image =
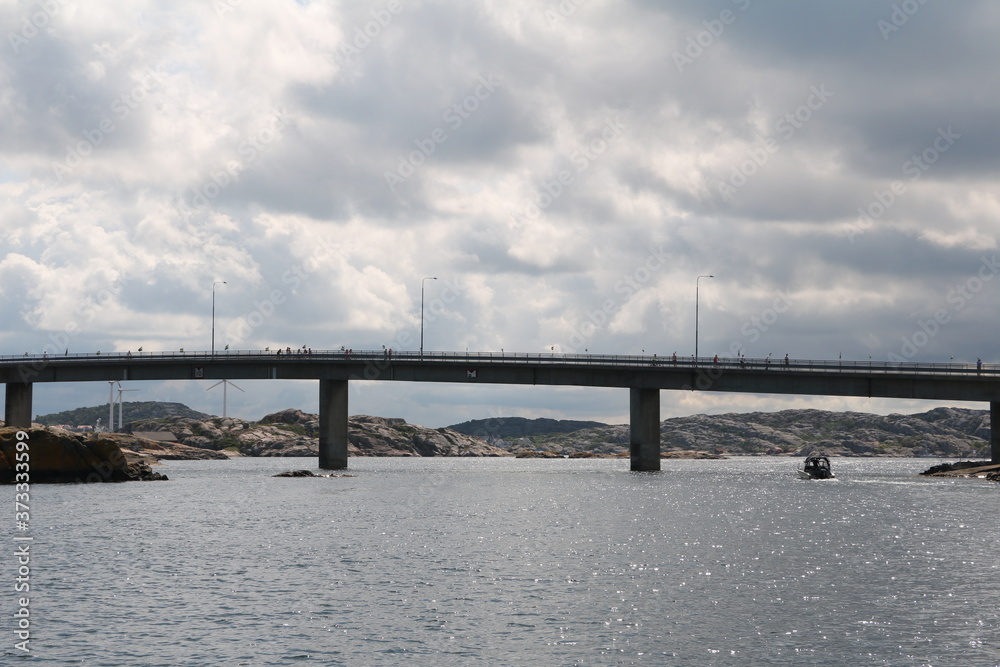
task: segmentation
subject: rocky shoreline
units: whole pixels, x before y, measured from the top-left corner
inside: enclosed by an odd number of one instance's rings
[[[88,483],[168,480],[167,476],[152,470],[155,460],[135,454],[121,447],[132,439],[128,436],[109,434],[89,437],[71,433],[57,428],[34,426],[29,428],[0,427],[0,484],[12,484],[24,480],[33,483]],[[17,474],[25,472],[28,478],[19,478]]]
[[[919,474],[923,476],[946,477],[978,478],[996,482],[1000,482],[1000,465],[985,461],[960,461],[952,463],[945,463],[934,466]]]
[[[316,418],[296,410],[287,410],[270,416],[255,426],[239,420],[212,418],[203,421],[184,418],[178,436],[196,444],[166,442],[123,434],[99,434],[84,436],[53,427],[33,426],[27,429],[0,427],[0,483],[9,484],[17,481],[17,464],[29,455],[30,481],[45,483],[81,483],[144,480],[167,480],[166,476],[151,469],[161,460],[204,459],[227,460],[235,456],[317,456],[314,434],[319,424]],[[445,429],[427,429],[411,425],[402,420],[362,416],[352,418],[350,455],[355,456],[506,456],[559,459],[626,458],[630,453],[564,452],[523,448],[510,452]],[[976,478],[1000,482],[1000,465],[984,461],[958,461],[933,466],[920,474],[926,476]],[[667,450],[660,455],[664,459],[725,459],[725,455],[695,450]],[[235,439],[244,446],[213,450],[231,441],[235,430]],[[162,423],[141,423],[146,427],[176,424],[177,418]],[[292,471],[278,476],[307,476],[304,471]],[[280,424],[294,426],[290,430]]]
[[[611,454],[588,452],[579,452],[567,454],[549,450],[538,450],[520,449],[514,454],[516,458],[543,458],[576,459],[618,459],[631,457],[629,451]],[[727,459],[728,456],[699,451],[687,450],[661,452],[660,459],[710,460]]]
[[[728,456],[805,456],[974,458],[989,450],[990,411],[956,408],[937,408],[923,413],[881,415],[853,412],[835,412],[811,409],[799,409],[774,412],[703,414],[668,419],[661,422],[660,437],[663,452],[696,451]],[[529,428],[517,422],[508,427],[502,417],[478,426],[484,437],[503,442],[512,452],[521,449],[551,451],[563,456],[585,451],[602,455],[615,455],[629,450],[629,425],[613,425],[585,428],[571,432],[518,436]]]
[[[186,417],[134,421],[126,425],[131,432],[149,436],[136,445],[144,452],[160,458],[226,458],[243,456],[260,457],[318,457],[319,416],[294,409],[287,409],[264,416],[258,423],[235,418],[208,417],[199,419]],[[410,424],[403,419],[356,415],[349,419],[349,456],[463,456],[474,457],[512,456],[506,450],[446,428],[432,429]],[[161,433],[170,435],[175,441],[151,439]]]
[[[708,459],[735,456],[772,456],[803,457],[811,455],[873,457],[975,458],[989,452],[989,412],[955,408],[939,408],[915,415],[882,415],[814,410],[788,410],[772,413],[704,415],[667,419],[661,423],[661,459]],[[432,429],[410,424],[403,419],[358,415],[350,418],[348,456],[468,456],[515,456],[525,458],[620,458],[629,456],[629,426],[541,419],[501,418],[462,423],[453,427]],[[255,422],[205,415],[180,404],[165,404],[164,416],[154,419],[156,404],[148,403],[141,410],[147,417],[128,422],[126,428],[137,437],[109,433],[99,436],[117,443],[127,457],[149,465],[162,460],[201,459],[225,460],[235,457],[318,457],[319,416],[288,408],[268,415]],[[56,416],[95,410],[83,408]],[[456,429],[472,431],[474,435],[460,433]]]

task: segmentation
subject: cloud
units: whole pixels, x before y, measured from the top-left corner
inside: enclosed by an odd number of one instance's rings
[[[959,297],[996,250],[998,198],[995,76],[997,11],[991,3],[845,3],[807,7],[731,0],[610,3],[395,1],[367,6],[339,2],[78,3],[65,0],[41,19],[37,3],[7,3],[0,11],[10,30],[0,56],[0,301],[6,313],[0,343],[10,353],[40,347],[73,323],[73,349],[208,348],[214,281],[218,340],[244,346],[417,347],[421,278],[437,310],[425,328],[428,348],[539,351],[576,348],[618,353],[694,351],[694,277],[714,272],[701,291],[700,350],[723,353],[737,343],[753,354],[785,353],[806,358],[885,358],[942,308],[950,319],[915,356],[926,360],[1000,358],[990,331],[998,307],[997,281]],[[626,412],[601,408],[602,399],[546,395],[547,409],[498,387],[422,405],[423,388],[392,387],[409,418],[438,425],[473,418],[484,400],[549,416]],[[714,409],[750,399],[693,395],[663,397],[678,410]],[[754,324],[783,293],[792,303],[766,330]],[[233,399],[257,411],[267,404],[267,391],[256,389]],[[313,389],[294,383],[280,397],[311,403]],[[379,412],[378,387],[362,391],[361,407]],[[762,399],[753,405],[784,406],[786,399]]]

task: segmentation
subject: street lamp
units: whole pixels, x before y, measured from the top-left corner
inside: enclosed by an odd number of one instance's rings
[[[212,288],[212,338],[211,349],[212,355],[214,358],[215,348],[215,291],[216,285],[221,284],[227,284],[226,281],[214,281]]]
[[[696,278],[696,325],[695,348],[695,363],[697,363],[698,357],[698,331],[699,309],[699,292],[700,286],[699,282],[701,278],[714,278],[714,275],[701,275]]]
[[[424,282],[427,280],[437,280],[437,277],[424,277],[421,281],[421,308],[420,323],[421,327],[420,334],[420,359],[423,360],[424,326]]]

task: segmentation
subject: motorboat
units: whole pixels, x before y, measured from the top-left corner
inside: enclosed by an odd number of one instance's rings
[[[803,468],[798,471],[800,476],[804,479],[835,479],[835,475],[832,472],[828,457],[824,456],[808,456],[805,461]]]

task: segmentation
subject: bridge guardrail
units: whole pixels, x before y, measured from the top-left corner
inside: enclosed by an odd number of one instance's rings
[[[274,350],[175,351],[87,353],[0,355],[0,365],[30,364],[34,367],[51,364],[63,365],[99,360],[130,361],[134,360],[174,362],[181,361],[258,360],[265,357],[283,361],[334,361],[338,360],[392,363],[418,363],[429,361],[440,363],[474,364],[505,363],[592,365],[626,367],[645,366],[709,371],[713,370],[746,371],[861,373],[952,375],[995,375],[1000,369],[1000,364],[974,364],[947,362],[941,363],[823,360],[751,358],[722,358],[664,357],[648,355],[623,355],[507,352],[485,352],[395,351],[390,355],[384,350],[313,350],[306,348]]]

